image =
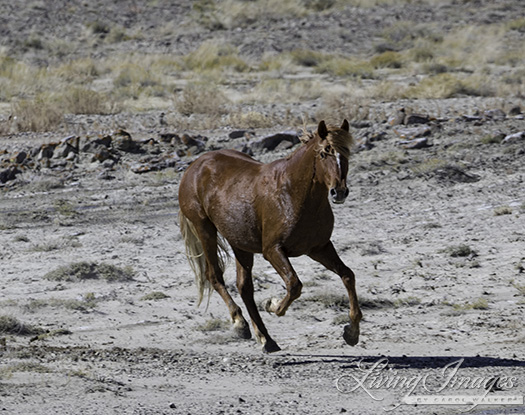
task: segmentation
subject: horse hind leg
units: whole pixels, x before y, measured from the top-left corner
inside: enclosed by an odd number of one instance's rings
[[[277,344],[270,336],[263,322],[254,299],[254,289],[252,276],[253,258],[253,254],[244,251],[234,250],[236,258],[237,268],[237,284],[238,290],[251,318],[256,338],[262,346],[264,352],[269,353],[276,352],[281,350]]]
[[[249,326],[243,316],[240,308],[235,302],[227,290],[223,279],[224,263],[219,256],[219,251],[222,245],[219,241],[217,230],[211,221],[206,219],[202,221],[191,222],[191,231],[200,243],[201,252],[193,257],[204,256],[204,261],[200,260],[201,264],[199,267],[194,267],[196,277],[200,290],[200,299],[202,299],[202,291],[205,286],[211,285],[215,291],[217,291],[226,304],[229,310],[233,324],[234,330],[239,337],[246,339],[251,338]],[[185,235],[186,245],[190,244],[188,235]],[[182,217],[181,224],[189,219]],[[189,257],[190,261],[193,259]]]

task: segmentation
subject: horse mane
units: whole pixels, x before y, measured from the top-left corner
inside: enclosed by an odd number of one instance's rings
[[[353,135],[339,127],[331,125],[327,125],[328,133],[326,140],[322,140],[319,144],[318,152],[326,151],[327,146],[331,146],[333,150],[339,153],[346,158],[349,158],[352,149],[354,145],[354,140]],[[300,141],[305,144],[318,136],[317,132],[312,132],[307,130],[305,125],[303,125],[301,138],[299,137]]]

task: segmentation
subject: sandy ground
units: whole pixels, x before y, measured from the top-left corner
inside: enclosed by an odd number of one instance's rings
[[[355,348],[346,345],[341,336],[346,312],[341,281],[307,257],[291,260],[305,285],[302,296],[282,319],[266,313],[262,316],[283,352],[265,356],[254,340],[238,340],[229,329],[227,309],[217,294],[212,296],[208,309],[196,306],[196,290],[177,225],[177,187],[182,173],[172,169],[140,175],[131,173],[124,162],[112,169],[113,180],[100,180],[100,165],[84,162],[66,174],[52,169],[23,173],[20,179],[26,183],[4,189],[1,201],[1,312],[51,332],[48,336],[35,337],[6,334],[1,354],[0,407],[9,413],[138,413],[371,413],[377,413],[403,402],[409,379],[427,376],[428,384],[418,383],[411,395],[429,395],[441,384],[441,395],[483,395],[480,385],[452,384],[450,378],[508,379],[487,396],[524,396],[525,373],[523,316],[524,308],[522,263],[524,242],[522,142],[511,144],[481,144],[468,123],[448,122],[433,137],[434,146],[417,150],[400,150],[393,130],[384,124],[386,136],[374,149],[353,154],[350,175],[351,194],[343,206],[334,206],[336,221],[333,240],[343,259],[357,274],[357,287],[364,313],[361,341]],[[49,272],[83,260],[134,268],[135,275],[132,281],[52,281],[43,277]],[[258,257],[254,269],[257,302],[284,293],[283,283],[268,263]],[[461,174],[443,167],[420,174],[423,164],[439,156],[451,165],[461,158],[464,173],[479,180],[463,183]],[[397,413],[456,413],[470,406],[401,406]],[[523,406],[474,407],[471,413],[523,413]],[[485,124],[487,129],[512,129],[517,119]],[[452,248],[467,245],[475,254],[453,258]],[[226,275],[236,299],[234,267],[231,263]],[[159,291],[170,297],[157,300],[142,300],[143,295]],[[69,179],[60,188],[43,185],[66,175]],[[210,132],[210,143],[227,143],[222,134]],[[384,381],[397,376],[406,384],[379,384],[381,376]],[[283,152],[259,154],[266,160],[287,154]],[[60,208],[65,199],[73,208]],[[70,334],[57,335],[60,328]],[[496,214],[503,207],[510,212]]]
[[[212,295],[208,309],[197,307],[197,292],[177,225],[177,190],[183,168],[195,157],[183,156],[174,167],[142,174],[131,172],[138,161],[157,154],[122,154],[118,163],[91,162],[87,152],[73,163],[38,163],[0,187],[0,314],[44,330],[40,335],[7,331],[0,333],[0,412],[11,414],[377,414],[387,410],[397,414],[455,414],[464,411],[475,414],[525,413],[521,400],[525,395],[525,166],[525,134],[509,143],[500,142],[503,137],[525,130],[523,116],[510,114],[510,107],[524,102],[477,98],[375,104],[369,121],[351,128],[359,142],[369,141],[375,147],[354,153],[350,162],[350,195],[344,205],[334,206],[336,223],[332,240],[345,263],[354,270],[363,314],[360,342],[355,348],[346,345],[341,335],[348,309],[341,280],[307,258],[291,259],[304,285],[303,294],[281,318],[263,312],[263,320],[283,351],[265,356],[254,339],[241,341],[232,335],[227,309],[218,295]],[[72,43],[71,58],[137,51],[141,53],[188,53],[205,40],[215,38],[238,47],[242,55],[259,58],[267,52],[300,47],[332,52],[371,50],[382,28],[402,16],[407,20],[436,23],[435,29],[509,19],[521,15],[520,2],[464,2],[452,12],[451,5],[346,9],[320,20],[314,15],[290,23],[282,19],[255,22],[247,28],[215,32],[173,23],[186,22],[193,9],[188,1],[175,8],[163,1],[104,5],[62,1],[47,10],[43,1],[18,11],[14,5],[2,4],[2,47],[43,66],[59,56],[46,57],[46,49],[25,52],[18,37],[39,33],[45,44],[64,38]],[[94,117],[71,117],[76,129],[39,134],[16,134],[0,137],[0,160],[76,133],[85,141],[123,125],[135,140],[151,138],[160,142],[159,110],[143,113],[96,117],[101,131],[92,131]],[[440,120],[430,122],[429,147],[407,150],[399,145],[400,138],[386,119],[402,106],[414,108]],[[132,280],[57,281],[46,278],[47,273],[82,262],[111,265],[134,270]],[[283,283],[271,266],[258,256],[254,269],[256,301],[285,294]],[[119,44],[90,40],[85,25],[100,19],[141,35]],[[205,149],[237,146],[299,125],[254,132],[250,140],[228,139],[229,128],[192,132],[209,138]],[[315,116],[318,101],[263,109],[262,112]],[[294,151],[290,149],[268,152],[256,151],[255,157],[266,162]],[[225,274],[232,294],[240,305],[232,262]],[[474,406],[468,399],[485,396],[493,404]],[[154,147],[161,155],[181,149],[164,144]],[[504,109],[506,117],[485,117],[483,111]],[[442,396],[466,396],[460,405]],[[404,398],[422,397],[418,404],[404,404]],[[155,12],[145,13],[147,3],[156,3]],[[343,26],[351,29],[351,36],[344,37]],[[163,293],[153,299],[143,299],[151,293]]]

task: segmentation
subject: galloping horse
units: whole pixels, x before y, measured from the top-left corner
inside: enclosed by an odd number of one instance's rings
[[[181,232],[185,240],[187,255],[194,270],[199,291],[199,305],[207,288],[210,294],[213,287],[218,292],[228,306],[236,333],[242,338],[251,338],[250,329],[240,309],[226,289],[223,277],[226,242],[231,246],[236,259],[238,290],[251,318],[255,333],[265,352],[275,352],[281,349],[270,336],[262,320],[255,302],[252,275],[254,253],[262,253],[284,280],[287,292],[282,300],[274,299],[266,301],[266,310],[282,317],[292,302],[300,296],[302,285],[288,258],[307,255],[340,276],[348,293],[350,304],[350,324],[344,327],[343,339],[351,346],[357,344],[359,336],[359,323],[362,317],[357,298],[354,273],[340,259],[330,239],[335,219],[329,201],[329,195],[334,203],[343,203],[349,193],[346,182],[349,155],[353,141],[346,119],[340,128],[329,126],[321,120],[315,133],[307,133],[300,139],[305,143],[285,159],[263,164],[243,153],[232,150],[211,151],[203,155],[191,164],[183,176],[179,187],[180,221]]]

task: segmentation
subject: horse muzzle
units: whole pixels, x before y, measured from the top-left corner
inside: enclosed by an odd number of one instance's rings
[[[349,194],[349,189],[345,187],[346,188],[338,189],[334,188],[330,189],[330,195],[333,203],[336,204],[343,204]]]

